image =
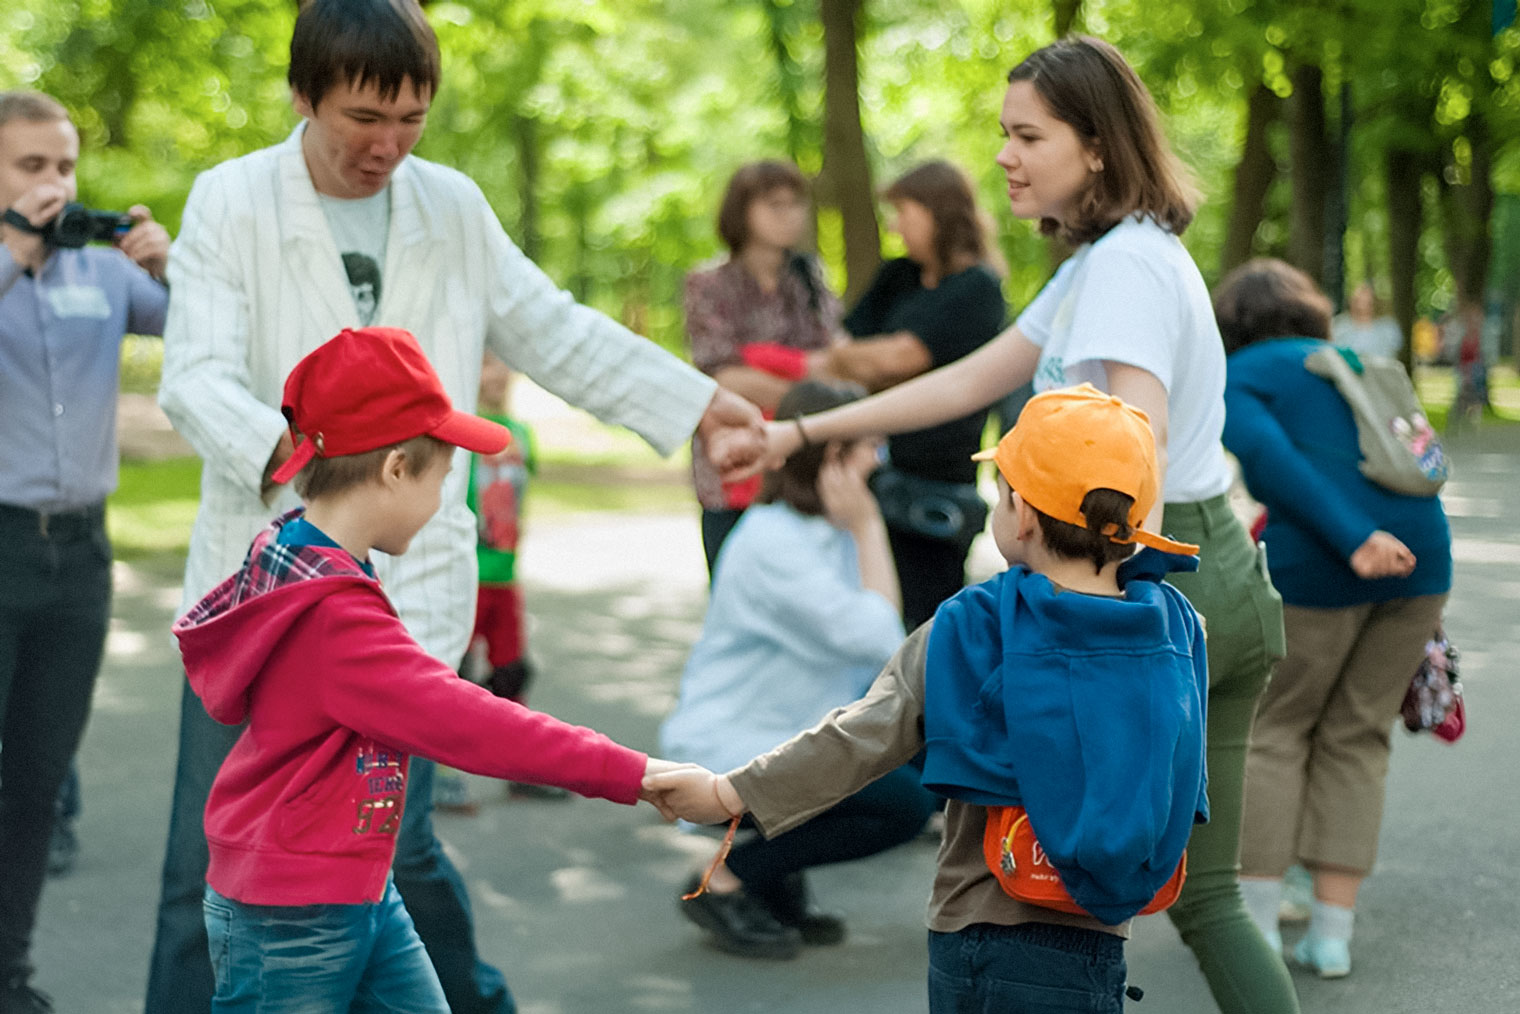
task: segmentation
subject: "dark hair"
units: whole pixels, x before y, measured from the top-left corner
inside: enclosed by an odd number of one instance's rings
[[[328,457],[315,456],[294,476],[293,485],[299,497],[307,501],[334,495],[379,479],[386,458],[393,450],[403,453],[406,474],[413,476],[421,474],[442,454],[452,453],[453,446],[425,434],[394,444],[357,454]]]
[[[934,222],[934,250],[940,274],[950,274],[958,261],[968,258],[978,263],[988,260],[987,228],[977,207],[971,184],[959,169],[944,160],[934,160],[915,167],[896,179],[883,190],[882,197],[891,202],[914,201],[928,210]]]
[[[357,88],[373,82],[384,99],[393,100],[408,79],[419,96],[434,96],[439,84],[440,57],[436,38],[416,0],[312,0],[304,4],[295,22],[290,48],[289,85],[315,109],[330,88],[345,82]]]
[[[733,254],[739,253],[748,241],[748,210],[754,201],[779,188],[789,189],[804,199],[808,197],[808,185],[801,171],[793,163],[777,160],[764,160],[742,166],[730,178],[718,212],[717,221],[717,233]]]
[[[1105,41],[1081,35],[1064,38],[1029,55],[1009,73],[1008,82],[1030,81],[1053,116],[1072,127],[1082,141],[1095,151],[1103,164],[1077,202],[1073,221],[1041,220],[1041,233],[1056,234],[1077,245],[1097,239],[1129,214],[1146,214],[1175,235],[1181,235],[1192,220],[1200,197],[1189,173],[1167,144],[1152,95],[1116,48]]]
[[[1256,258],[1233,270],[1217,285],[1214,296],[1214,311],[1227,354],[1260,340],[1293,336],[1328,340],[1330,336],[1332,307],[1328,299],[1305,272],[1276,258]]]
[[[67,109],[52,97],[39,92],[25,91],[0,92],[0,128],[15,118],[35,123],[43,123],[70,119]]]
[[[1127,518],[1135,500],[1126,494],[1107,488],[1097,488],[1088,492],[1082,502],[1081,508],[1086,528],[1053,518],[1030,505],[1038,519],[1044,545],[1054,555],[1070,559],[1085,559],[1091,561],[1099,573],[1107,564],[1125,560],[1136,550],[1134,544],[1115,542],[1103,531],[1113,525],[1113,536],[1126,540],[1133,535]]]
[[[761,503],[784,502],[803,514],[816,516],[825,513],[817,491],[817,480],[828,448],[837,444],[848,446],[852,441],[809,443],[798,449],[778,468],[766,473],[756,500]],[[831,384],[815,380],[802,380],[790,387],[779,401],[775,415],[776,420],[788,420],[834,408],[862,398],[867,393],[864,388],[852,383]]]

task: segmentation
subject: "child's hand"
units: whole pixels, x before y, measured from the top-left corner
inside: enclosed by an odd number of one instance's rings
[[[719,823],[743,812],[746,807],[725,779],[696,765],[674,765],[669,762],[652,760],[643,781],[641,797],[652,802],[668,820],[680,818],[701,824]]]

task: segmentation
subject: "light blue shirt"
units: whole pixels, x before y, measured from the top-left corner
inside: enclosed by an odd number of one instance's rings
[[[719,773],[745,763],[815,724],[831,710],[860,698],[906,636],[898,613],[882,595],[862,587],[854,538],[821,517],[806,516],[781,503],[751,506],[726,540],[717,562],[713,591],[703,630],[683,672],[677,708],[661,726],[661,751],[667,758],[698,763]]]
[[[169,292],[118,250],[100,247],[55,251],[36,277],[26,272],[0,243],[0,503],[43,511],[67,510],[98,504],[116,487],[118,459],[115,426],[121,342],[125,333],[162,334]]]

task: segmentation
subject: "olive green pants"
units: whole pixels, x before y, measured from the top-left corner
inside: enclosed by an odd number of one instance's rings
[[[1205,618],[1209,675],[1206,744],[1210,822],[1195,828],[1188,845],[1188,874],[1180,899],[1167,911],[1183,940],[1194,952],[1222,1014],[1297,1014],[1300,1008],[1286,967],[1249,918],[1240,895],[1238,881],[1244,771],[1254,712],[1276,661],[1285,654],[1281,600],[1267,578],[1264,555],[1252,543],[1222,495],[1196,504],[1166,504],[1162,530],[1171,537],[1201,546],[1199,572],[1168,577]]]

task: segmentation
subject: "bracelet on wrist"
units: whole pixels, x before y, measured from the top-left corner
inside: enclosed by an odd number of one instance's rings
[[[801,441],[801,446],[805,448],[812,446],[812,442],[809,438],[803,424],[801,415],[792,419],[795,425]]]

